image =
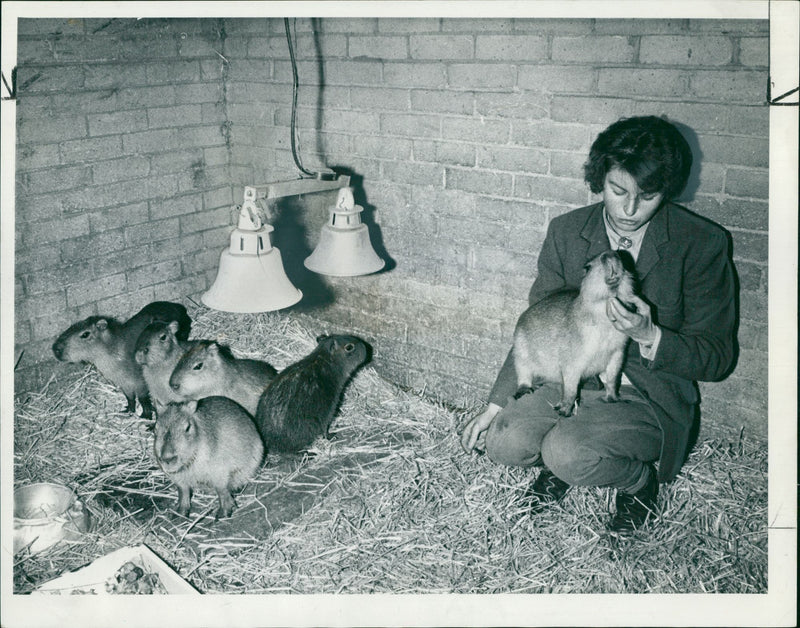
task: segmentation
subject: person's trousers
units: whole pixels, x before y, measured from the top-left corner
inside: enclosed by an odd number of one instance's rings
[[[571,417],[562,417],[551,407],[560,400],[560,385],[546,384],[534,392],[510,401],[493,419],[486,436],[486,454],[496,463],[511,466],[545,465],[560,479],[572,485],[613,487],[628,493],[635,493],[648,482],[648,464],[659,459],[662,443],[662,433],[651,407],[632,386],[621,386],[619,402],[609,403],[602,400],[604,391],[582,391],[580,404]]]

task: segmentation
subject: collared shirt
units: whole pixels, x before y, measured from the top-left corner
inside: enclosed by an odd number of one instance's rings
[[[624,234],[620,234],[610,225],[605,207],[603,210],[603,216],[605,228],[612,249],[619,250],[625,250],[629,252],[635,261],[637,260],[644,236],[650,223],[649,221],[637,229],[636,231]]]
[[[649,221],[633,232],[628,233],[624,235],[620,234],[610,225],[605,207],[603,209],[603,217],[606,232],[612,249],[619,250],[624,250],[631,254],[635,262],[637,260],[645,234],[649,225]],[[643,358],[650,360],[656,359],[655,358],[662,334],[660,328],[656,326],[656,337],[652,344],[648,345],[639,343],[640,351]],[[625,377],[623,376],[623,383],[629,383]]]

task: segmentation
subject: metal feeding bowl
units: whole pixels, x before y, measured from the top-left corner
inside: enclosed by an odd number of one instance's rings
[[[31,553],[40,552],[65,538],[75,540],[90,528],[90,517],[88,511],[72,490],[65,486],[53,483],[38,483],[17,488],[14,492],[14,554],[27,547]]]

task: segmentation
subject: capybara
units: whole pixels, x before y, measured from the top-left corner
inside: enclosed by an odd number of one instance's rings
[[[154,451],[159,466],[178,487],[178,512],[185,516],[189,514],[193,489],[202,486],[213,487],[219,498],[218,518],[229,517],[235,505],[232,492],[241,488],[256,474],[263,460],[264,448],[251,416],[237,403],[225,397],[209,397],[202,400],[168,404],[158,415],[155,427]]]
[[[605,401],[616,401],[625,348],[628,337],[613,326],[606,313],[606,304],[609,298],[616,297],[626,306],[630,303],[634,288],[633,274],[624,268],[622,257],[617,251],[605,251],[587,263],[580,290],[565,290],[557,292],[532,305],[520,316],[514,333],[513,356],[518,385],[517,397],[531,391],[536,383],[555,382],[562,384],[562,396],[555,408],[562,416],[571,416],[575,405],[581,380],[603,373],[606,390]]]
[[[142,372],[149,391],[150,398],[158,411],[168,403],[184,400],[174,392],[168,383],[175,367],[181,358],[198,341],[179,340],[176,335],[180,329],[176,320],[169,323],[158,322],[149,324],[140,335],[136,346],[135,359],[141,366]]]
[[[254,416],[261,394],[276,375],[276,370],[268,363],[260,360],[236,358],[228,347],[209,340],[202,340],[186,352],[176,366],[170,378],[170,386],[174,394],[184,400],[199,399],[210,396],[222,396],[230,398],[244,407],[250,414]]]
[[[268,451],[299,451],[309,446],[318,435],[329,437],[329,428],[339,405],[344,388],[354,373],[369,358],[369,349],[366,343],[357,337],[347,335],[319,336],[317,346],[312,353],[283,370],[267,387],[260,399],[255,417],[257,426]]]
[[[140,367],[135,358],[136,343],[142,331],[151,323],[176,321],[179,325],[175,336],[181,340],[188,338],[191,321],[183,304],[162,301],[149,304],[124,323],[107,316],[92,316],[74,324],[61,334],[52,346],[53,353],[57,359],[66,362],[85,362],[93,364],[104,377],[123,391],[127,400],[126,411],[134,412],[137,397],[142,405],[142,417],[151,418],[152,410],[147,387]]]

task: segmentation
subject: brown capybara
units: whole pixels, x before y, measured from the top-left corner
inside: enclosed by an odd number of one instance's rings
[[[605,251],[587,263],[580,290],[563,290],[549,296],[531,306],[520,316],[514,333],[513,356],[518,382],[517,397],[531,391],[535,383],[554,382],[562,384],[562,396],[555,408],[560,415],[569,416],[573,413],[581,380],[603,373],[606,390],[605,401],[618,400],[618,386],[628,337],[613,326],[606,313],[607,300],[615,296],[626,305],[630,303],[634,288],[633,274],[624,268],[622,257],[617,251]]]
[[[236,358],[228,347],[209,340],[202,340],[186,352],[176,366],[170,378],[170,386],[174,394],[184,400],[199,399],[210,396],[222,396],[232,399],[244,407],[250,414],[254,416],[260,395],[276,375],[276,370],[268,363],[260,360]]]
[[[170,302],[152,302],[124,323],[107,316],[92,316],[74,324],[61,334],[52,346],[53,353],[58,360],[66,362],[86,362],[94,365],[103,377],[122,390],[127,400],[126,412],[134,412],[137,398],[142,406],[142,417],[151,418],[152,410],[147,387],[140,367],[135,358],[136,343],[142,331],[151,323],[176,321],[178,325],[177,337],[181,340],[188,338],[191,321],[183,305]]]
[[[141,365],[142,373],[148,388],[151,401],[155,404],[157,412],[168,403],[182,401],[181,397],[174,393],[169,384],[170,378],[175,367],[182,357],[198,341],[179,340],[176,335],[180,329],[176,320],[169,323],[158,322],[149,324],[140,335],[136,346],[135,359]]]
[[[225,397],[209,397],[202,400],[168,404],[158,415],[155,427],[154,453],[159,466],[178,487],[178,513],[187,516],[191,506],[192,489],[206,485],[215,490],[219,499],[217,518],[229,517],[235,505],[232,492],[242,488],[257,472],[263,460],[264,449],[252,418],[239,404]]]

